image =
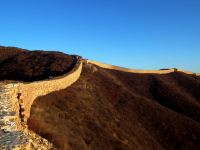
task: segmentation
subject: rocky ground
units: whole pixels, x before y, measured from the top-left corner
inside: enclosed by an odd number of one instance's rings
[[[9,92],[13,85],[6,84],[8,80],[14,81],[12,82],[24,81],[28,82],[33,81],[43,80],[62,75],[70,71],[74,66],[77,60],[77,56],[68,55],[60,52],[52,51],[46,52],[48,51],[43,51],[39,50],[31,51],[14,47],[6,47],[0,46],[0,91],[0,149],[31,149],[40,150],[51,149],[55,149],[52,144],[43,138],[28,129],[26,124],[23,123],[23,126],[19,128],[16,122],[16,117],[20,117],[15,112],[19,110],[13,110],[13,101],[17,101],[12,97],[16,96]]]
[[[23,132],[24,131],[18,131],[16,125],[15,118],[18,116],[14,115],[17,113],[12,110],[11,97],[11,96],[9,93],[9,88],[3,85],[1,85],[0,88],[0,129],[1,127],[0,136],[0,145],[1,149],[13,149],[22,145],[26,145],[28,141]]]
[[[8,150],[19,149],[24,150],[22,149],[39,150],[37,149],[44,150],[55,149],[52,144],[47,141],[46,139],[42,138],[36,134],[34,132],[30,131],[25,127],[21,129],[18,129],[16,125],[15,118],[19,116],[17,116],[15,111],[13,111],[12,100],[13,100],[13,96],[14,95],[10,94],[11,85],[4,84],[0,84],[0,149],[3,150]]]

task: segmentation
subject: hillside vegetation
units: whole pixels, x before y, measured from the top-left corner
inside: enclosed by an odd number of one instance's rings
[[[22,49],[10,47],[0,47],[0,80],[13,80],[28,81],[32,81],[48,79],[49,77],[53,77],[57,76],[62,75],[70,71],[74,66],[76,62],[77,61],[75,56],[68,55],[60,52],[46,51],[30,51]]]
[[[72,85],[65,89],[42,96],[36,98],[31,106],[31,113],[28,122],[28,128],[53,143],[58,149],[65,150],[200,150],[200,77],[195,75],[191,75],[176,71],[168,74],[131,73],[114,70],[103,69],[95,65],[84,63],[82,73],[79,79]],[[77,61],[77,57],[58,52],[36,51],[30,51],[22,49],[10,47],[0,47],[0,81],[10,80],[27,81],[32,81],[43,80],[65,74],[73,68]],[[23,101],[29,103],[31,99],[23,97]],[[28,94],[32,99],[31,90]],[[54,87],[56,89],[60,89],[58,83],[58,88]],[[49,80],[48,83],[53,83]]]
[[[31,109],[31,115],[28,124],[30,129],[51,141],[58,147],[62,149],[79,150],[89,149],[94,150],[184,150],[200,150],[200,78],[179,72],[161,75],[153,74],[135,74],[103,69],[94,65],[84,64],[82,75],[78,81],[70,87],[63,90],[59,91],[37,98],[34,102]]]

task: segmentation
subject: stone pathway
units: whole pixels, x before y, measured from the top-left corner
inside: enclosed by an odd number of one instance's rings
[[[10,89],[13,87],[13,84],[9,84],[5,85],[0,83],[0,150],[15,150],[13,149],[22,150],[27,150],[25,149],[32,150],[49,150],[51,149],[55,150],[55,148],[53,148],[53,145],[43,138],[33,132],[29,131],[27,128],[22,131],[18,130],[16,125],[15,118],[17,117],[15,112],[13,111],[12,110],[12,105],[11,103],[12,99],[12,95],[9,94]]]
[[[27,139],[22,131],[17,131],[17,129],[15,121],[15,116],[16,118],[15,112],[12,111],[11,100],[10,102],[11,97],[9,94],[9,87],[8,87],[1,85],[0,86],[0,149],[11,150],[22,146],[20,145],[25,145],[28,141],[28,139]]]

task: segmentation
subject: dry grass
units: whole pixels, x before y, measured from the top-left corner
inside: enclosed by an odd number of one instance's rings
[[[69,88],[46,95],[36,99],[32,107],[29,122],[29,127],[33,130],[51,141],[61,149],[81,150],[85,149],[100,150],[104,149],[113,150],[136,150],[140,149],[147,150],[164,150],[187,150],[189,149],[196,150],[200,149],[199,143],[200,139],[200,78],[178,72],[164,75],[144,74],[134,74],[102,69],[97,67],[97,72],[94,65],[84,65],[83,72],[79,80]]]
[[[56,76],[62,75],[70,71],[74,66],[77,60],[74,56],[69,55],[59,52],[34,51],[30,51],[24,50],[18,48],[6,47],[0,47],[0,80],[12,80],[29,81],[33,81],[47,79],[51,76],[55,77]]]

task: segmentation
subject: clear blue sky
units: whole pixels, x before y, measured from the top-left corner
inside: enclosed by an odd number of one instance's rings
[[[58,50],[72,54],[78,54],[86,58],[92,59],[112,64],[131,68],[142,69],[157,69],[169,67],[176,67],[196,72],[200,72],[200,0],[0,0],[0,45],[9,46],[15,46],[30,49]]]

